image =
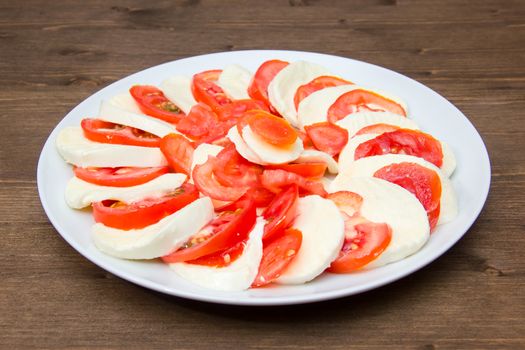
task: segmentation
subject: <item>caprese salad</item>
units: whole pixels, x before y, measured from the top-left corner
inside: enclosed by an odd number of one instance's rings
[[[157,259],[169,265],[176,274],[200,286],[217,290],[236,291],[276,284],[300,284],[309,282],[324,273],[350,273],[395,262],[417,252],[426,242],[436,226],[453,220],[458,210],[454,190],[449,179],[456,166],[454,155],[447,145],[420,129],[411,118],[407,105],[399,98],[384,92],[357,85],[343,77],[333,75],[327,68],[304,61],[290,62],[272,60],[263,62],[253,74],[236,63],[219,70],[205,70],[192,76],[171,76],[157,86],[133,85],[127,91],[101,103],[98,115],[84,118],[79,126],[62,128],[56,140],[57,149],[65,161],[73,165],[73,175],[65,191],[65,201],[72,209],[93,208],[92,240],[101,252],[123,259]]]

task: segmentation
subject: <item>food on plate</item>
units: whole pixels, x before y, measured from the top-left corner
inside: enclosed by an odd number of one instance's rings
[[[144,84],[130,86],[128,91],[101,102],[98,114],[84,117],[79,126],[63,127],[56,140],[57,150],[64,160],[73,165],[74,175],[66,185],[65,202],[73,209],[92,207],[93,218],[92,237],[95,246],[104,253],[121,259],[153,259],[169,265],[174,274],[200,287],[224,291],[235,291],[307,283],[326,273],[349,274],[390,264],[417,253],[439,226],[453,220],[458,212],[457,202],[450,178],[456,166],[454,154],[446,144],[417,126],[405,101],[386,92],[355,83],[351,76],[341,77],[313,62],[272,60],[262,63],[252,72],[236,62],[220,67],[204,67],[195,74],[169,76],[158,85]]]

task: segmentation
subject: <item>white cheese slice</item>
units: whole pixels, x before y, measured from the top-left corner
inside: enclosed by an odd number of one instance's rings
[[[81,127],[66,127],[59,132],[56,141],[56,146],[59,153],[66,162],[81,167],[154,167],[167,165],[167,161],[158,147],[146,147],[100,143],[91,141],[84,137]]]
[[[297,114],[298,118],[298,126],[303,131],[305,126],[321,122],[326,122],[329,109],[341,95],[347,92],[359,88],[355,85],[339,85],[341,86],[329,87],[315,91],[301,101],[298,106],[298,110]]]
[[[224,68],[217,81],[217,85],[221,87],[229,98],[236,100],[243,99],[249,99],[248,90],[252,77],[252,73],[244,68],[240,66],[235,64],[231,64]]]
[[[294,97],[297,90],[300,86],[308,83],[319,76],[330,75],[330,72],[325,68],[319,65],[303,61],[298,61],[290,64],[284,68],[273,78],[268,87],[268,92],[269,100],[273,107],[293,126],[298,126],[297,113],[294,102]]]
[[[337,163],[333,158],[333,157],[326,153],[321,151],[315,150],[304,150],[298,158],[293,163],[304,163],[319,162],[326,163],[328,172],[336,175],[339,171],[339,167]]]
[[[205,163],[210,155],[215,157],[223,148],[223,147],[216,145],[206,143],[202,143],[194,150],[193,155],[191,167],[192,172],[196,165],[200,165]]]
[[[262,165],[267,165],[267,163],[263,162],[259,157],[245,142],[239,133],[237,127],[233,126],[228,132],[227,136],[234,144],[237,151],[242,157],[251,162]]]
[[[324,271],[338,255],[342,247],[344,240],[344,221],[336,205],[331,201],[323,198],[317,195],[311,195],[299,199],[297,209],[298,216],[293,223],[292,227],[302,231],[302,243],[298,253],[276,282],[280,284],[300,284],[305,283],[313,279]]]
[[[140,200],[146,197],[159,197],[181,186],[186,179],[186,175],[178,173],[168,173],[160,176],[150,181],[140,185],[125,187],[118,187],[102,186],[90,183],[74,177],[68,181],[65,192],[66,203],[72,208],[77,209],[83,208],[88,206],[92,203],[104,200],[116,200],[128,203]]]
[[[106,254],[120,258],[129,259],[151,259],[167,255],[177,249],[209,222],[213,218],[214,212],[211,200],[207,197],[198,199],[156,223],[141,229],[124,230],[108,227],[100,223],[95,224],[92,229],[92,237],[95,244],[98,249]]]
[[[426,211],[418,200],[408,191],[401,187],[381,179],[370,177],[351,177],[344,175],[330,185],[329,192],[350,191],[357,193],[364,199],[359,213],[367,219],[376,223],[387,223],[392,230],[392,236],[390,244],[380,256],[364,267],[367,268],[377,267],[400,260],[415,253],[425,244],[429,237],[430,230]]]
[[[389,112],[383,112],[363,111],[361,112],[353,113],[336,122],[337,125],[347,130],[349,138],[350,139],[356,135],[359,131],[365,127],[378,124],[384,124],[396,126],[400,128],[417,130],[419,129],[416,123],[412,119]]]
[[[247,146],[251,149],[264,164],[281,164],[291,162],[298,158],[304,150],[302,141],[298,136],[294,143],[288,147],[277,147],[267,142],[253,132],[249,126],[245,126],[242,131],[242,138]]]
[[[159,119],[142,114],[143,113],[137,114],[120,108],[112,104],[111,102],[103,101],[100,107],[99,113],[97,118],[108,122],[133,127],[148,132],[161,138],[171,133],[181,134],[176,129],[174,125]]]
[[[125,110],[132,113],[139,114],[143,114],[143,113],[134,99],[129,92],[124,92],[116,95],[112,97],[109,101],[111,104],[123,110]]]
[[[265,222],[262,218],[258,218],[256,224],[250,233],[242,254],[228,266],[218,268],[184,263],[174,263],[169,266],[181,277],[199,286],[215,290],[228,291],[241,291],[249,288],[257,275],[260,262],[262,258],[263,251],[262,238]]]
[[[163,81],[159,87],[166,97],[178,107],[186,114],[188,114],[193,106],[197,104],[197,102],[194,98],[191,88],[192,81],[189,77],[179,75],[171,77]]]
[[[415,163],[435,171],[439,176],[441,184],[440,214],[438,220],[438,225],[452,221],[457,215],[458,209],[456,196],[451,182],[449,178],[443,174],[441,170],[431,163],[423,159],[414,156],[393,154],[382,155],[363,158],[353,162],[333,180],[332,186],[341,186],[341,184],[353,177],[372,177],[376,171],[388,165],[406,162]]]

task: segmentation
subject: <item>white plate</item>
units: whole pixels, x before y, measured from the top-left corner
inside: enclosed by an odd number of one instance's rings
[[[211,302],[247,305],[271,305],[304,303],[331,299],[358,293],[378,287],[401,278],[423,267],[443,254],[463,236],[478,216],[485,202],[490,184],[490,165],[488,155],[482,139],[468,119],[454,106],[444,98],[429,88],[407,77],[384,68],[351,59],[315,53],[291,51],[239,51],[204,55],[170,62],[136,73],[114,83],[91,96],[74,108],[54,129],[44,146],[39,160],[37,177],[39,193],[44,208],[51,222],[66,241],[81,254],[102,268],[126,280],[157,291],[181,297]],[[456,155],[458,166],[452,178],[459,202],[459,216],[452,222],[437,228],[428,242],[419,252],[399,262],[371,270],[344,275],[324,274],[308,284],[293,286],[276,286],[233,293],[203,289],[177,277],[168,267],[160,262],[129,261],[113,258],[97,251],[90,238],[90,229],[93,222],[90,212],[71,210],[64,201],[64,189],[72,174],[71,167],[62,160],[55,149],[55,139],[60,129],[72,125],[79,125],[82,118],[96,115],[100,102],[128,89],[134,84],[150,84],[157,85],[165,78],[177,74],[190,75],[204,70],[221,68],[231,63],[237,63],[253,71],[264,61],[270,59],[278,59],[290,61],[305,60],[326,66],[335,73],[358,84],[387,91],[400,97],[407,102],[410,113],[421,129],[448,143]]]

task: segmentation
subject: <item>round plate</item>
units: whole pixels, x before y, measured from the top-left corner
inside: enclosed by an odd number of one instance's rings
[[[93,94],[73,109],[54,129],[44,146],[39,160],[37,179],[39,193],[43,207],[51,222],[66,241],[81,254],[102,268],[124,279],[153,290],[181,297],[217,303],[249,305],[271,305],[304,303],[331,299],[358,293],[378,287],[403,277],[423,267],[443,254],[463,236],[478,216],[485,202],[490,184],[490,165],[488,155],[482,139],[468,119],[454,106],[444,98],[429,88],[407,77],[387,69],[355,60],[323,54],[293,51],[238,51],[204,55],[178,60],[153,67],[126,77]],[[222,68],[231,63],[237,63],[254,72],[261,63],[270,59],[279,59],[288,61],[305,60],[328,67],[332,72],[357,84],[390,92],[406,101],[410,115],[424,131],[449,144],[456,155],[458,165],[452,177],[452,183],[457,193],[459,213],[455,221],[438,227],[426,245],[417,253],[401,261],[378,268],[345,275],[324,274],[307,284],[292,286],[276,286],[239,292],[221,292],[204,289],[180,278],[164,264],[158,261],[126,261],[108,256],[98,251],[91,241],[90,232],[93,221],[90,211],[71,210],[64,201],[64,192],[67,181],[72,177],[72,168],[61,159],[55,148],[55,140],[59,130],[67,126],[78,126],[82,118],[96,115],[101,101],[128,89],[134,84],[147,84],[158,85],[167,77],[179,74],[189,76],[204,70]]]

